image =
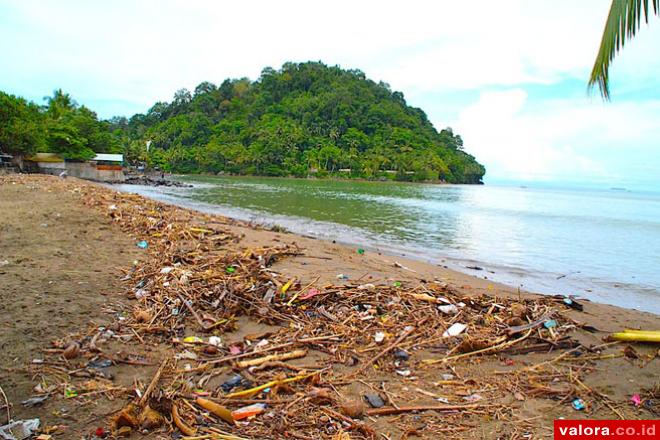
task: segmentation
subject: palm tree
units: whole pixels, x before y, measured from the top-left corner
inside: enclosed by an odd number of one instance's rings
[[[615,56],[624,46],[625,41],[633,38],[641,26],[642,12],[646,23],[650,15],[649,0],[612,0],[612,2],[599,49],[590,77],[589,84],[590,89],[598,84],[602,97],[608,101],[610,97],[609,86],[609,67]],[[660,0],[651,0],[654,14],[658,15],[660,11]]]

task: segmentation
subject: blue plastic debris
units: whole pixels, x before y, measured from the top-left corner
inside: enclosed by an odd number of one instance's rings
[[[575,410],[580,411],[584,410],[586,406],[585,402],[582,399],[578,398],[577,398],[572,401],[572,405]]]
[[[553,328],[557,326],[557,321],[555,320],[547,320],[549,321],[545,321],[543,325],[544,325],[544,327],[548,329]]]
[[[148,246],[148,242],[144,240],[137,242],[137,247],[141,248],[142,249],[146,249]]]

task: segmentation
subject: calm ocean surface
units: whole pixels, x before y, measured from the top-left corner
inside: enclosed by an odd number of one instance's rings
[[[613,190],[544,189],[508,186],[462,186],[285,179],[185,176],[183,180],[195,184],[192,189],[124,186],[123,190],[140,193],[168,202],[267,224],[277,224],[295,232],[423,260],[444,265],[478,276],[543,293],[573,294],[596,301],[660,313],[660,193]],[[480,266],[483,270],[469,269],[465,266]]]

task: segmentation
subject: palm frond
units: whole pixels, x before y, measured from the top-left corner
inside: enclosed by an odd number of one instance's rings
[[[646,22],[651,14],[649,7],[649,0],[612,0],[612,4],[609,12],[598,53],[590,76],[589,85],[590,90],[597,84],[604,99],[609,100],[610,95],[609,88],[609,68],[615,56],[624,46],[625,42],[635,36],[641,25],[643,15]],[[660,0],[651,0],[654,14],[658,15],[660,8]]]

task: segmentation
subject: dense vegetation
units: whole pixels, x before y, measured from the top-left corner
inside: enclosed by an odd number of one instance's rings
[[[361,71],[326,66],[321,63],[310,62],[298,64],[286,63],[279,72],[268,67],[254,83],[247,79],[226,80],[219,86],[206,82],[199,84],[192,93],[184,89],[177,91],[171,103],[158,102],[145,114],[137,114],[129,118],[117,117],[107,121],[98,121],[93,113],[84,107],[79,107],[59,91],[42,109],[17,98],[14,120],[34,120],[37,142],[21,139],[22,145],[33,144],[74,157],[84,157],[76,151],[123,151],[130,163],[143,163],[168,171],[182,173],[228,173],[279,176],[338,175],[369,178],[389,177],[399,180],[441,180],[458,183],[479,183],[486,170],[472,157],[463,151],[461,138],[448,129],[437,132],[422,110],[408,106],[402,94],[391,91],[388,85],[368,80]],[[16,141],[6,142],[0,130],[0,146],[17,145]]]
[[[123,149],[120,140],[120,131],[113,133],[109,122],[99,120],[96,114],[85,106],[78,106],[69,95],[57,89],[52,97],[46,98],[47,104],[41,107],[24,99],[0,92],[0,151],[24,156],[28,156],[36,152],[55,152],[68,159],[79,160],[86,160],[101,152],[121,153]]]

